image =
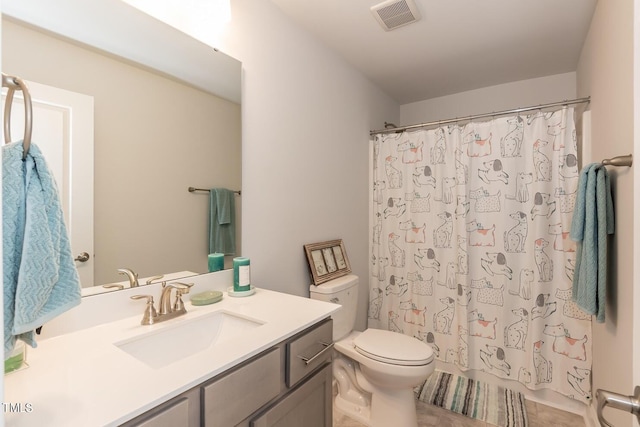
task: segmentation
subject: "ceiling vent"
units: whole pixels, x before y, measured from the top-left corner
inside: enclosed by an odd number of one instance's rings
[[[387,0],[371,8],[373,15],[384,30],[389,31],[414,22],[418,21],[421,17],[416,5],[413,0]]]

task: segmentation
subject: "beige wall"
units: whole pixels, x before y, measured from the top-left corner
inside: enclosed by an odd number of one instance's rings
[[[342,238],[354,273],[365,279],[368,275],[368,172],[369,130],[383,127],[383,121],[398,120],[399,106],[339,56],[292,22],[270,1],[234,0],[227,42],[220,49],[243,62],[243,219],[243,254],[251,258],[253,280],[259,286],[296,295],[308,296],[310,279],[303,244]],[[368,282],[361,279],[357,328],[365,328],[368,302]]]
[[[578,95],[592,97],[590,108],[592,112],[592,155],[595,160],[634,152],[633,75],[633,1],[599,1],[583,48],[577,71]],[[625,394],[632,394],[634,385],[632,375],[633,353],[633,341],[640,339],[637,334],[633,335],[633,296],[639,285],[634,282],[633,256],[634,214],[634,193],[633,176],[636,165],[632,168],[610,168],[615,209],[616,232],[610,244],[610,270],[606,312],[606,324],[593,323],[593,389],[601,388]],[[632,426],[632,416],[619,411],[607,410],[607,419],[617,427]]]
[[[633,90],[634,96],[634,110],[633,114],[634,122],[634,150],[640,147],[640,0],[634,0],[634,74],[633,78],[634,86]],[[633,356],[634,364],[633,381],[634,387],[640,384],[640,290],[638,284],[640,281],[640,268],[634,268],[634,300],[633,311],[634,315],[633,324],[633,333],[634,341]],[[640,173],[634,172],[634,206],[640,206]],[[634,248],[640,247],[640,217],[634,214]],[[634,261],[634,267],[640,265],[640,251],[634,251],[633,257]],[[640,426],[640,421],[637,421],[636,427]]]
[[[471,115],[531,106],[576,98],[576,73],[567,73],[503,84],[402,105],[400,109],[401,113],[400,120],[402,126]]]
[[[141,277],[181,270],[206,271],[208,247],[207,232],[208,198],[206,194],[187,193],[188,186],[204,188],[217,187],[241,189],[241,126],[239,105],[100,54],[3,20],[2,37],[3,71],[33,81],[93,96],[95,108],[95,277],[97,283],[124,280],[116,274],[116,268],[129,267],[139,273]]]

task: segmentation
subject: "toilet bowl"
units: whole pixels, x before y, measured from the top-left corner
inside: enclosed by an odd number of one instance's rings
[[[354,275],[349,275],[311,288],[311,298],[337,302],[344,307],[333,316],[334,326],[335,353],[333,372],[338,391],[334,399],[334,409],[370,427],[385,427],[390,426],[417,427],[417,419],[414,392],[414,388],[426,380],[433,372],[435,368],[434,354],[430,346],[419,340],[396,332],[374,329],[368,329],[362,332],[352,330],[355,322],[355,314],[357,307],[357,290],[358,278]]]
[[[414,388],[422,383],[433,373],[435,364],[433,352],[429,346],[414,338],[394,332],[372,329],[368,329],[363,332],[354,331],[345,338],[336,342],[334,347],[341,357],[345,357],[354,362],[355,377],[359,388],[371,395],[368,411],[341,402],[341,389],[336,397],[337,408],[348,415],[355,414],[369,413],[369,420],[363,420],[361,416],[352,417],[372,427],[393,426],[417,426],[417,419],[414,392]],[[400,358],[400,353],[405,355]]]

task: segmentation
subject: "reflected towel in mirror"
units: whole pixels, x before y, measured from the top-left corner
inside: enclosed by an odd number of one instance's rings
[[[209,253],[219,252],[228,255],[234,255],[236,251],[235,232],[235,195],[234,191],[223,188],[212,188],[210,191],[210,207],[209,230]]]

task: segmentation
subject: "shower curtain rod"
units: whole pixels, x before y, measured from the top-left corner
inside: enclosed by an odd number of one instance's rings
[[[590,103],[590,97],[585,97],[571,100],[567,100],[528,107],[514,109],[482,114],[472,115],[464,117],[459,117],[451,119],[441,120],[405,126],[376,130],[370,131],[370,135],[382,134],[399,132],[407,130],[452,123],[475,120],[475,119],[499,116],[525,112],[560,106],[564,106],[585,103]]]

